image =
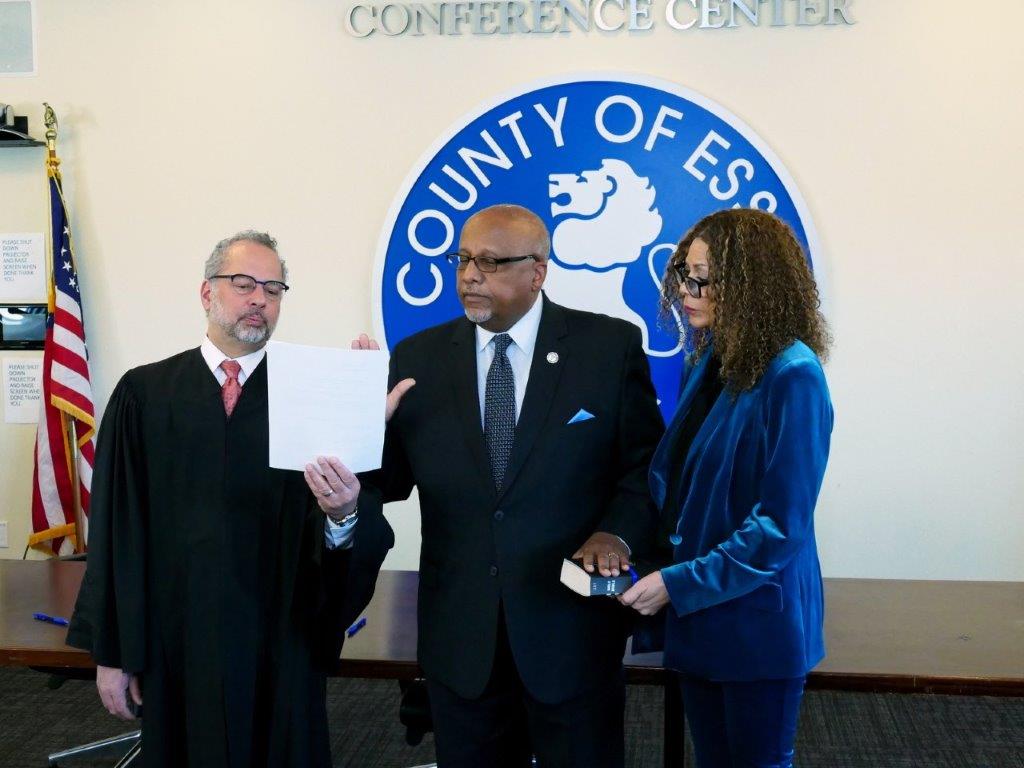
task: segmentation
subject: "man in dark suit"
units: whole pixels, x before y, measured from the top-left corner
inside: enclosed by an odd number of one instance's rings
[[[440,767],[528,766],[531,750],[543,766],[619,766],[623,765],[623,657],[627,618],[613,600],[580,597],[558,583],[562,558],[581,557],[589,570],[612,576],[629,567],[630,545],[645,540],[657,524],[646,483],[647,468],[663,427],[638,328],[623,321],[561,307],[542,295],[551,240],[541,219],[523,207],[504,205],[482,210],[466,222],[454,260],[465,316],[416,334],[396,346],[391,357],[391,383],[416,380],[388,425],[383,468],[376,478],[387,501],[404,499],[418,486],[422,520],[419,605],[419,660],[428,681]]]

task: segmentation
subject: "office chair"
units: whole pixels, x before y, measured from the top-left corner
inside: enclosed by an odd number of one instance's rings
[[[128,733],[71,748],[48,755],[48,766],[63,766],[62,761],[73,758],[92,756],[128,746],[128,751],[115,763],[114,768],[127,768],[133,764],[141,754],[142,747],[141,740],[141,730]]]

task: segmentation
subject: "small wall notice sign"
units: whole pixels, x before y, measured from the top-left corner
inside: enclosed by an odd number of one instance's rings
[[[36,74],[36,65],[33,0],[0,0],[0,76],[24,76]]]
[[[39,416],[43,363],[42,359],[33,359],[17,357],[5,357],[2,362],[3,397],[4,403],[4,419],[6,423],[23,424],[37,423]]]
[[[42,303],[46,302],[44,238],[41,233],[5,234],[0,234],[0,302],[23,302]]]

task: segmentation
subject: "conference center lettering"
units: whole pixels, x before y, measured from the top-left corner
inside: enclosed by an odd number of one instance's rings
[[[653,0],[534,0],[458,1],[453,2],[357,3],[346,9],[344,23],[347,33],[363,39],[377,33],[387,36],[530,34],[566,34],[572,32],[636,32],[652,29],[659,21],[678,31],[727,29],[742,27],[841,26],[855,24],[850,8],[852,0],[664,0],[656,6]]]

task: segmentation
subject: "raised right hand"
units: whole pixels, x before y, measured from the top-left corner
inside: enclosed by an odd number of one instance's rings
[[[387,423],[399,406],[401,400],[405,393],[415,385],[415,380],[411,378],[400,380],[387,396],[386,412],[385,417]],[[356,339],[352,340],[351,347],[354,350],[379,350],[379,345],[374,339],[370,338],[367,334],[363,333]]]

